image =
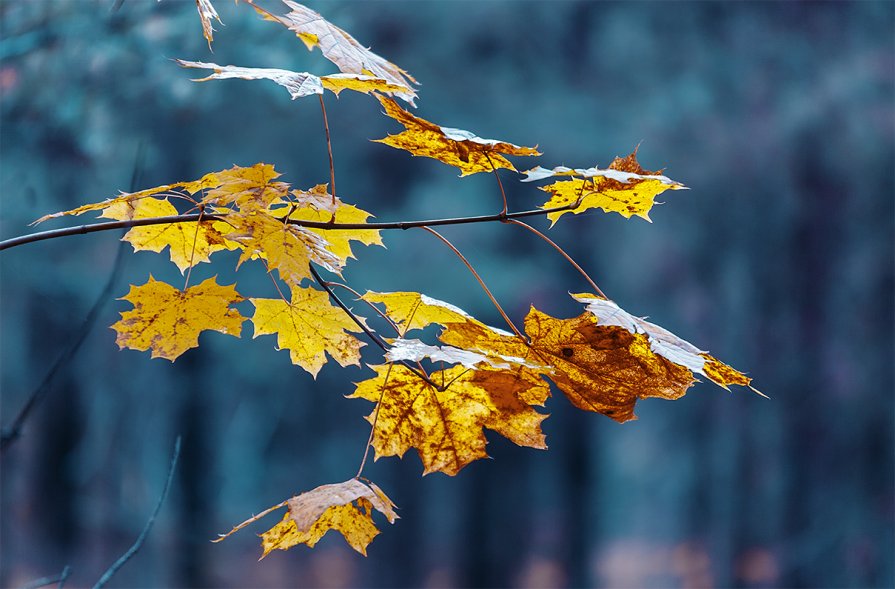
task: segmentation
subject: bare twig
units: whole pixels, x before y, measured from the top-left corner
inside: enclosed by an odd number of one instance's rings
[[[71,567],[67,564],[60,574],[51,576],[43,577],[30,582],[22,587],[21,589],[36,589],[56,583],[57,585],[57,589],[62,589],[71,572]]]
[[[93,589],[99,589],[104,586],[121,567],[125,564],[139,551],[148,535],[167,496],[173,479],[173,475],[178,461],[181,447],[181,436],[177,436],[173,453],[164,488],[154,510],[141,533],[133,545],[114,563],[110,566],[93,587]]]

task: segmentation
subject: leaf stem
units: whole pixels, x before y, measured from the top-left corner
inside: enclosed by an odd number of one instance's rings
[[[545,241],[560,253],[585,279],[601,297],[608,299],[608,298],[592,279],[568,253],[562,248],[543,233],[530,225],[526,223],[513,219],[508,219],[507,222],[526,228]]]
[[[262,518],[268,514],[287,505],[288,500],[284,500],[284,501],[267,509],[237,525],[233,527],[230,531],[225,534],[219,534],[217,539],[211,541],[215,543],[222,541],[234,533]]]
[[[201,228],[201,222],[204,212],[204,207],[200,205],[199,219],[197,221],[190,255],[189,266],[187,270],[183,290],[183,292],[186,292],[190,280],[192,267],[194,266],[194,258],[198,234]]]
[[[496,308],[507,324],[515,334],[524,341],[528,341],[521,333],[502,308],[486,285],[483,280],[471,264],[459,250],[448,240],[435,230],[426,226],[420,227],[432,234],[439,239],[457,255],[477,280],[482,288]]]
[[[329,161],[329,165],[331,180],[331,186],[332,204],[334,208],[336,204],[336,191],[335,178],[334,163],[332,147],[330,133],[325,105],[323,95],[319,94],[318,96],[321,109],[324,126]],[[331,222],[335,222],[335,211],[334,209]]]
[[[327,281],[326,284],[330,286],[337,286],[347,290],[355,296],[357,301],[361,301],[367,304],[369,308],[370,308],[393,327],[399,337],[403,337],[403,335],[395,322],[376,306],[366,300],[354,289],[346,284],[342,283]]]
[[[381,391],[380,396],[375,408],[373,421],[372,421],[370,434],[367,441],[362,459],[357,473],[354,478],[360,478],[366,463],[371,445],[373,440],[382,402],[384,397],[388,381],[394,364],[390,363],[388,367]]]
[[[574,209],[579,203],[573,203],[562,207],[521,211],[513,213],[463,217],[457,217],[415,221],[356,223],[335,223],[294,219],[289,219],[287,223],[303,227],[325,230],[349,230],[362,229],[383,230],[408,229],[427,226],[439,226],[493,222],[509,219],[537,216]],[[199,221],[201,214],[185,214],[168,216],[96,223],[32,233],[0,241],[0,251],[39,241],[63,237],[131,227]],[[227,215],[205,215],[201,220],[208,221],[226,221]]]
[[[492,173],[496,179],[503,201],[503,207],[501,215],[505,217],[507,213],[508,209],[506,194],[498,173],[497,169],[494,165],[490,157],[487,152],[483,152],[490,165],[492,169]]]

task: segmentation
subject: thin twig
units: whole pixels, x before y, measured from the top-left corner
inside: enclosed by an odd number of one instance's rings
[[[457,255],[477,280],[484,291],[512,331],[527,344],[528,341],[521,333],[510,319],[486,285],[483,280],[471,264],[459,250],[448,240],[435,230],[428,227],[420,227],[439,239]]]
[[[594,289],[597,294],[604,298],[609,299],[592,279],[567,252],[543,233],[530,225],[514,219],[509,219],[508,222],[525,228],[537,235],[560,253],[589,283]]]
[[[503,208],[500,216],[506,216],[508,209],[506,194],[498,173],[496,168],[487,152],[483,152],[490,165],[492,169],[492,173],[496,179],[503,201]]]
[[[378,402],[377,403],[374,412],[374,417],[371,426],[370,434],[367,441],[362,459],[357,473],[354,478],[360,478],[366,463],[371,445],[373,440],[382,402],[384,397],[388,381],[394,364],[390,363],[387,370]]]
[[[93,587],[93,589],[99,589],[104,586],[121,567],[125,564],[139,551],[148,535],[163,504],[168,494],[173,479],[173,475],[178,461],[181,447],[181,436],[177,436],[173,453],[164,488],[154,510],[141,533],[133,545],[114,563],[110,566]]]
[[[404,230],[426,226],[438,226],[481,223],[500,221],[508,219],[538,216],[574,209],[578,203],[573,203],[561,207],[530,210],[513,213],[464,217],[459,217],[414,221],[357,223],[335,223],[294,219],[289,219],[288,223],[297,226],[327,230],[348,230],[361,229],[384,230]],[[198,222],[201,216],[203,221],[226,221],[226,215],[183,214],[168,216],[96,223],[66,228],[37,232],[0,241],[0,251],[26,244],[56,238],[131,227],[190,222]]]
[[[71,572],[71,567],[67,564],[61,573],[51,576],[43,577],[30,582],[22,587],[21,589],[35,589],[57,583],[57,589],[61,589]]]

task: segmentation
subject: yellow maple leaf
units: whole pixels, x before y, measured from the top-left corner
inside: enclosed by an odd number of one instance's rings
[[[313,547],[331,529],[341,533],[352,548],[365,556],[367,547],[379,532],[371,518],[374,509],[385,515],[390,524],[400,517],[395,512],[395,506],[380,488],[371,482],[362,482],[356,478],[340,483],[321,486],[288,500],[288,510],[282,521],[262,535],[263,558],[275,549],[286,550],[301,543]]]
[[[430,374],[431,381],[442,384],[441,388],[434,387],[404,365],[373,366],[378,376],[358,384],[351,398],[362,398],[378,404],[368,419],[374,426],[372,442],[377,461],[382,456],[402,456],[411,448],[416,448],[424,467],[424,474],[439,471],[453,476],[473,460],[487,457],[483,428],[494,430],[519,445],[546,449],[540,424],[546,416],[535,411],[530,405],[542,405],[550,393],[547,383],[528,371],[511,372],[488,370],[472,370],[459,366]]]
[[[117,332],[116,342],[122,349],[127,348],[143,351],[151,349],[153,358],[160,357],[173,361],[187,350],[198,346],[198,338],[201,331],[212,330],[236,337],[240,336],[242,324],[246,318],[229,306],[244,300],[236,291],[233,285],[226,286],[218,285],[214,277],[181,291],[150,276],[146,284],[138,286],[132,285],[128,294],[120,300],[126,300],[134,306],[132,310],[121,313],[121,319],[111,327]]]
[[[227,195],[233,192],[226,187],[230,183],[235,183],[240,188],[235,192],[244,194],[249,191],[244,181],[253,178],[274,178],[278,175],[269,164],[259,163],[247,168],[238,166],[218,172],[209,173],[194,181],[179,182],[158,186],[132,193],[123,193],[116,197],[99,202],[87,204],[68,210],[46,215],[34,221],[31,225],[66,215],[79,215],[93,211],[121,211],[126,210],[125,205],[156,195],[178,190],[191,194],[195,194],[205,190],[218,188],[217,197],[203,201],[208,204],[228,204]],[[277,184],[269,185],[266,180],[263,185],[259,183],[254,187],[275,188]],[[272,192],[261,192],[264,197],[270,196]],[[288,191],[288,186],[284,185],[284,196]]]
[[[360,365],[360,348],[365,344],[347,332],[362,332],[357,324],[341,309],[330,303],[327,293],[311,288],[293,287],[291,300],[253,298],[249,299],[255,307],[255,313],[251,319],[254,326],[254,338],[261,335],[276,334],[278,338],[278,349],[288,349],[293,363],[302,367],[315,377],[326,362],[326,352],[342,366]]]
[[[551,198],[542,205],[542,209],[558,208],[580,202],[574,209],[548,213],[547,217],[554,223],[563,215],[569,212],[579,214],[593,208],[599,208],[607,212],[615,212],[627,218],[636,215],[650,221],[649,214],[656,196],[667,190],[687,189],[683,185],[657,173],[645,170],[636,162],[636,151],[624,158],[616,158],[607,169],[594,168],[576,169],[557,167],[551,170],[539,167],[526,171],[525,182],[558,176],[571,176],[572,180],[562,180],[539,188],[551,194]]]
[[[400,292],[382,293],[369,291],[361,297],[367,302],[383,304],[385,308],[384,312],[399,328],[402,338],[407,332],[417,329],[421,329],[433,324],[446,325],[450,323],[478,322],[462,310],[450,304],[420,293],[406,291]]]
[[[498,168],[503,168],[516,171],[512,163],[501,154],[517,156],[535,156],[540,154],[535,148],[518,146],[514,144],[497,140],[481,138],[467,131],[439,126],[416,116],[403,109],[393,100],[387,97],[376,95],[385,110],[385,114],[403,125],[406,130],[397,135],[389,135],[385,138],[374,141],[407,151],[416,156],[429,157],[458,168],[463,176],[481,172],[490,172]]]
[[[596,295],[584,293],[571,295],[577,300],[585,304],[587,309],[598,321],[600,325],[608,326],[613,325],[623,328],[634,334],[642,334],[647,337],[652,351],[674,363],[706,377],[713,382],[726,389],[732,384],[749,386],[752,380],[744,374],[723,363],[667,330],[642,318],[634,316],[619,307],[615,302]],[[753,388],[756,393],[763,394]]]
[[[338,67],[342,73],[365,75],[385,80],[389,84],[403,89],[394,94],[413,105],[416,94],[411,85],[416,83],[415,79],[404,70],[366,48],[345,31],[329,22],[316,12],[290,0],[284,0],[291,11],[284,16],[276,15],[257,5],[251,4],[266,20],[277,22],[294,32],[310,51],[318,46],[324,56]]]
[[[281,221],[264,211],[237,213],[227,215],[225,220],[216,222],[214,226],[226,239],[236,242],[243,251],[237,265],[253,258],[261,258],[265,260],[269,269],[277,269],[281,278],[291,286],[297,286],[305,279],[311,277],[309,264],[313,262],[335,273],[339,273],[343,265],[341,260],[328,250],[329,244],[324,237],[307,229]]]
[[[143,226],[131,228],[121,239],[132,244],[135,251],[150,251],[158,253],[170,246],[170,259],[183,273],[186,269],[201,262],[210,262],[210,254],[227,248],[223,236],[212,227],[212,222],[171,223]],[[174,216],[179,213],[167,199],[143,198],[133,201],[116,203],[106,208],[101,216],[112,219],[121,220]]]

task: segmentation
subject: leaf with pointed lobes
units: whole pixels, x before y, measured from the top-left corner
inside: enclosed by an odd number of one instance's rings
[[[197,10],[199,14],[202,26],[204,36],[210,49],[213,41],[213,34],[214,30],[212,26],[212,19],[216,20],[221,24],[223,24],[219,16],[210,0],[196,0]]]
[[[416,81],[409,73],[366,48],[345,31],[327,21],[318,13],[302,5],[290,0],[283,1],[290,8],[290,12],[284,16],[276,15],[256,5],[251,5],[267,20],[279,23],[294,32],[310,51],[318,46],[324,56],[338,67],[341,72],[348,74],[358,74],[382,79],[390,85],[403,89],[393,93],[412,105],[417,95],[412,86]]]
[[[649,214],[656,196],[667,190],[687,189],[684,185],[654,172],[644,170],[637,161],[636,151],[622,159],[618,157],[606,168],[571,169],[562,166],[549,170],[539,166],[524,173],[528,176],[522,182],[535,181],[550,177],[573,177],[539,188],[553,196],[540,208],[547,209],[568,206],[581,202],[573,209],[548,213],[547,216],[553,224],[563,215],[569,212],[578,214],[597,207],[607,212],[615,212],[627,218],[636,215],[650,222]]]
[[[455,306],[420,293],[405,291],[401,292],[383,293],[369,291],[361,297],[367,302],[382,304],[385,308],[384,312],[398,327],[403,338],[410,331],[424,328],[432,324],[436,324],[444,326],[453,323],[479,322],[462,310]],[[493,328],[488,328],[507,335],[512,335]]]
[[[399,517],[395,512],[396,507],[380,488],[372,482],[362,482],[356,478],[340,483],[321,486],[288,500],[288,510],[282,521],[261,535],[264,559],[274,549],[287,550],[299,544],[304,544],[312,548],[330,529],[339,532],[353,549],[366,557],[369,543],[380,533],[373,521],[372,515],[374,509],[384,515],[392,525]]]
[[[110,327],[117,332],[116,342],[121,349],[128,348],[140,351],[152,350],[151,358],[161,357],[173,361],[190,348],[198,347],[198,338],[201,332],[211,330],[237,337],[241,335],[241,327],[246,318],[229,306],[245,300],[235,291],[234,285],[226,286],[218,285],[214,277],[181,291],[150,276],[146,284],[138,286],[132,285],[128,294],[121,299],[130,302],[134,308],[121,313],[121,319]]]
[[[349,333],[362,331],[354,321],[341,309],[332,305],[327,294],[312,288],[293,287],[291,300],[253,298],[249,299],[255,307],[255,312],[251,319],[254,326],[254,339],[261,335],[277,334],[277,348],[289,350],[292,363],[300,366],[315,377],[327,360],[327,353],[342,366],[360,365],[360,350],[365,344]]]
[[[574,406],[584,410],[598,412],[620,422],[636,419],[633,412],[637,399],[652,397],[675,399],[682,397],[693,381],[690,371],[652,352],[646,336],[632,333],[615,326],[601,326],[589,312],[570,319],[558,319],[545,314],[532,307],[525,320],[525,331],[531,341],[528,345],[517,337],[499,334],[471,323],[448,325],[438,338],[449,345],[490,355],[505,355],[523,359],[530,365],[550,367],[551,371],[520,366],[515,370],[545,375],[556,384]]]
[[[332,195],[328,192],[326,184],[320,184],[306,191],[292,190],[292,205],[270,212],[277,217],[284,217],[288,214],[289,220],[298,220],[319,222],[352,223],[367,223],[373,215],[338,198],[333,199]],[[349,242],[355,241],[365,245],[375,245],[384,246],[379,230],[371,229],[354,229],[350,230],[307,228],[307,230],[317,234],[327,241],[327,250],[340,259],[342,265],[355,258]]]
[[[51,219],[67,215],[80,215],[87,212],[113,210],[118,215],[127,210],[125,205],[156,195],[177,191],[194,195],[199,192],[208,191],[201,200],[203,204],[221,206],[230,204],[245,205],[261,203],[267,206],[282,199],[288,194],[289,186],[284,183],[270,181],[279,176],[271,164],[259,163],[249,167],[234,166],[230,169],[209,173],[194,181],[187,181],[158,186],[132,193],[123,193],[119,196],[96,203],[91,203],[69,210],[46,215],[34,221],[32,225]]]
[[[227,248],[224,237],[213,227],[211,222],[174,223],[133,227],[123,236],[122,240],[131,243],[135,251],[150,251],[158,253],[170,246],[170,259],[183,273],[186,269],[202,262],[210,262],[210,254]],[[145,198],[139,200],[114,204],[104,210],[102,217],[120,220],[125,220],[173,216],[179,213],[167,199]]]
[[[760,395],[766,396],[750,386],[751,378],[716,359],[665,329],[642,318],[634,316],[623,310],[613,301],[591,294],[572,294],[573,298],[586,305],[586,309],[596,318],[600,325],[621,327],[634,334],[643,334],[648,338],[651,351],[680,366],[687,368],[692,372],[700,374],[727,390],[729,385],[747,386]]]
[[[518,445],[542,449],[546,447],[540,424],[546,417],[533,409],[531,405],[542,405],[550,393],[547,383],[529,371],[472,370],[459,366],[430,374],[430,380],[444,385],[437,389],[401,364],[373,366],[378,376],[358,384],[351,398],[362,398],[378,404],[367,419],[374,425],[372,443],[377,459],[384,456],[402,456],[411,448],[416,448],[424,467],[424,473],[441,472],[453,476],[472,461],[487,457],[483,428],[488,428],[506,437]]]
[[[192,79],[196,82],[227,79],[262,80],[270,80],[286,89],[293,100],[310,95],[322,95],[325,88],[338,96],[341,91],[346,89],[368,94],[375,91],[393,94],[403,91],[404,87],[391,84],[380,78],[359,74],[337,74],[319,77],[313,74],[273,68],[254,68],[229,65],[223,66],[214,63],[189,61],[177,59],[179,65],[186,68],[211,69],[214,73],[204,78]]]
[[[328,250],[329,244],[324,237],[305,228],[285,223],[263,211],[244,213],[234,213],[226,216],[225,220],[216,222],[214,226],[226,239],[235,243],[243,250],[237,264],[237,268],[247,260],[258,258],[265,260],[269,270],[275,269],[279,272],[280,278],[293,287],[300,285],[303,280],[311,277],[309,264],[313,262],[334,273],[340,273],[343,264],[337,256]]]
[[[491,172],[499,168],[503,168],[516,171],[512,163],[501,154],[516,156],[535,156],[540,155],[536,148],[519,146],[503,141],[481,138],[467,131],[439,126],[416,116],[403,109],[393,100],[387,97],[377,95],[385,110],[385,114],[403,125],[406,129],[398,135],[391,135],[375,141],[410,152],[414,156],[429,157],[458,168],[463,176],[481,172]]]

